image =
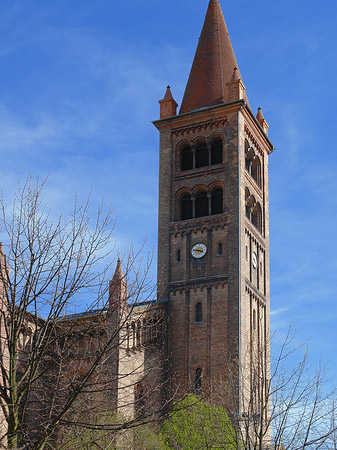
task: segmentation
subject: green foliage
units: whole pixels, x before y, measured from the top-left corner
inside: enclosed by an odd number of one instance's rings
[[[221,407],[209,404],[199,399],[196,395],[190,394],[181,401],[174,405],[170,418],[165,421],[161,428],[161,434],[168,449],[191,450],[219,449],[234,450],[238,448],[236,442],[235,431],[225,410]]]

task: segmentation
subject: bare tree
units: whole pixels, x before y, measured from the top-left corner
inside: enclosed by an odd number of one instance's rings
[[[241,364],[237,361],[229,363],[227,377],[219,382],[217,386],[212,386],[211,395],[214,401],[223,406],[228,412],[231,418],[238,449],[253,450],[303,450],[334,449],[336,438],[336,409],[334,401],[335,391],[331,386],[331,380],[328,375],[328,368],[321,360],[315,370],[309,362],[308,351],[301,352],[301,347],[294,346],[294,331],[290,326],[287,336],[279,346],[273,345],[273,350],[270,369],[265,360],[266,349],[262,346],[249,346],[247,364]],[[229,376],[239,370],[240,376],[240,383],[238,384],[235,377]],[[227,448],[222,446],[219,441],[219,448]],[[237,401],[239,392],[240,403]]]
[[[81,204],[75,199],[73,211],[54,220],[52,210],[44,206],[42,194],[45,183],[35,183],[29,178],[23,186],[19,186],[10,210],[1,197],[0,225],[4,243],[0,253],[1,321],[0,383],[1,443],[4,448],[15,449],[19,448],[40,450],[53,447],[60,435],[60,429],[94,430],[105,431],[112,438],[114,432],[133,426],[150,416],[145,410],[136,417],[126,414],[122,421],[118,415],[117,406],[122,404],[122,413],[131,409],[130,393],[136,380],[149,378],[151,363],[145,364],[152,358],[150,350],[123,362],[133,348],[130,344],[129,318],[138,315],[138,324],[143,323],[148,314],[147,300],[152,299],[153,284],[149,277],[150,258],[142,263],[140,254],[131,251],[124,260],[125,272],[116,280],[112,280],[109,291],[107,277],[114,262],[111,253],[111,242],[113,223],[110,210],[105,211],[102,204],[98,209],[95,217],[91,217],[90,201]],[[85,310],[80,314],[70,314],[77,305]],[[141,327],[138,335],[133,334],[132,339],[140,339]],[[105,419],[114,412],[113,420]],[[129,392],[123,401],[123,392]],[[143,308],[137,305],[145,301]],[[82,308],[85,301],[89,306]]]

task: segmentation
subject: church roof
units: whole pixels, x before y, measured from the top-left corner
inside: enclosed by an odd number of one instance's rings
[[[180,110],[180,114],[204,107],[214,106],[228,101],[226,83],[231,81],[234,68],[238,67],[221,8],[218,0],[210,0],[205,20],[194,59],[193,63]],[[238,69],[236,75],[240,80],[241,76]]]

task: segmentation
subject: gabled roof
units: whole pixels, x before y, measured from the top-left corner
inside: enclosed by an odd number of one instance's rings
[[[193,63],[180,110],[180,114],[204,107],[214,106],[228,101],[226,83],[230,81],[232,77],[234,68],[238,67],[221,8],[218,0],[210,0],[205,20],[194,59]],[[237,70],[237,77],[241,78],[239,70]]]

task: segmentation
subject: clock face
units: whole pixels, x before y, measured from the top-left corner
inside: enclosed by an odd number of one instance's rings
[[[191,253],[194,258],[201,258],[206,254],[207,250],[207,246],[201,243],[198,243],[193,246],[191,250]]]
[[[257,256],[255,252],[253,252],[252,257],[252,262],[253,268],[255,268],[256,270],[257,266]]]

